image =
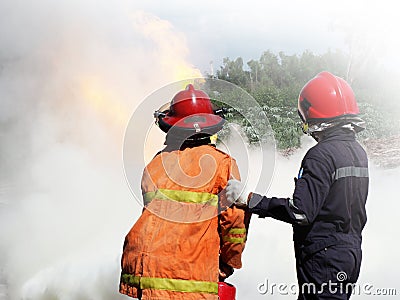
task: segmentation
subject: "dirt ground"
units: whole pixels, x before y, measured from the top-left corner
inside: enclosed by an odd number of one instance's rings
[[[398,136],[394,136],[385,138],[377,139],[369,139],[362,141],[363,145],[364,145],[369,157],[371,163],[373,163],[381,167],[388,168],[395,168],[400,166],[400,135]]]

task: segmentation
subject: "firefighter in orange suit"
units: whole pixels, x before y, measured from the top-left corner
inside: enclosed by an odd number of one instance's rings
[[[233,274],[233,268],[242,268],[241,256],[245,245],[249,216],[243,209],[228,203],[223,192],[230,178],[241,178],[234,158],[217,149],[211,142],[210,138],[223,128],[224,118],[215,112],[207,94],[189,84],[186,89],[177,93],[172,100],[167,110],[156,111],[155,116],[157,125],[166,133],[166,147],[156,155],[144,170],[141,185],[144,203],[143,213],[126,236],[121,260],[122,270],[120,281],[120,293],[139,299],[164,299],[185,300],[218,299],[218,282]]]

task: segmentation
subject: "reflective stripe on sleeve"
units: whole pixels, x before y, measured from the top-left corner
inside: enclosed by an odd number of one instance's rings
[[[246,234],[246,228],[233,228],[229,229],[228,233],[231,234]]]
[[[218,195],[213,194],[204,192],[198,192],[175,190],[163,189],[159,189],[153,192],[148,192],[143,195],[144,200],[144,204],[147,205],[154,199],[174,201],[181,202],[189,203],[206,204],[213,206],[218,206]]]
[[[245,242],[246,240],[246,238],[244,237],[233,237],[227,236],[223,237],[223,239],[224,242],[229,242],[235,244],[241,244]]]
[[[201,281],[166,278],[160,278],[144,277],[136,276],[128,274],[122,274],[121,279],[122,282],[135,287],[143,289],[166,290],[180,292],[203,293],[218,294],[218,282],[213,282]]]
[[[307,217],[304,213],[296,213],[300,210],[294,205],[294,201],[293,199],[289,199],[289,207],[291,210],[296,220],[297,224],[302,225],[308,225],[309,223]]]
[[[246,228],[231,228],[230,230],[229,228],[227,235],[223,236],[222,238],[224,242],[228,242],[236,244],[240,244],[245,242],[246,240]]]
[[[369,175],[368,168],[364,167],[360,167],[350,166],[348,167],[338,168],[332,175],[332,179],[335,180],[346,177],[369,177]]]

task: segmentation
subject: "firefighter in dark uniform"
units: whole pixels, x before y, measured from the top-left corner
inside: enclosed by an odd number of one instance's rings
[[[360,272],[362,231],[367,220],[365,207],[369,185],[367,156],[363,148],[356,140],[355,134],[364,129],[364,123],[358,116],[359,110],[352,90],[346,81],[328,72],[321,72],[304,86],[300,93],[298,101],[298,110],[303,122],[303,131],[313,137],[318,143],[308,151],[303,160],[298,174],[292,199],[262,196],[255,193],[248,193],[242,183],[233,179],[229,181],[227,188],[228,199],[237,203],[248,206],[249,211],[262,217],[270,217],[292,224],[299,292],[299,299],[349,299]]]

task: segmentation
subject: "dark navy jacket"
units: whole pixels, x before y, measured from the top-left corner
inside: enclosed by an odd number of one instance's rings
[[[345,243],[355,246],[361,246],[361,234],[367,219],[365,207],[369,185],[367,156],[361,145],[356,141],[354,133],[347,129],[342,129],[330,133],[326,136],[307,152],[302,162],[292,199],[264,197],[254,193],[251,197],[249,204],[249,210],[261,217],[272,217],[293,224],[295,246],[308,247],[310,252],[314,252],[331,245]]]

